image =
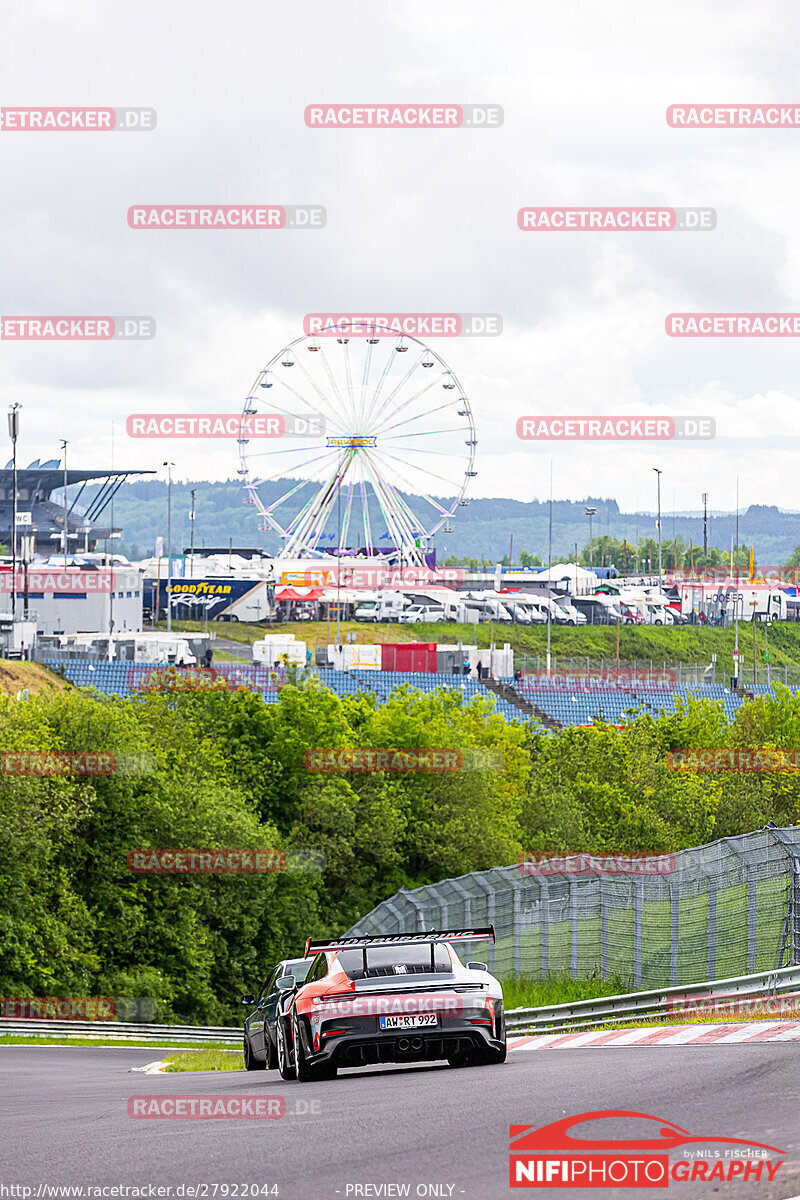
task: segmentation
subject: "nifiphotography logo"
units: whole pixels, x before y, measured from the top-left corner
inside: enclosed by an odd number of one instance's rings
[[[710,1134],[693,1135],[670,1121],[639,1112],[620,1110],[603,1110],[567,1117],[540,1128],[522,1125],[510,1125],[510,1187],[583,1188],[668,1187],[671,1182],[702,1182],[711,1184],[710,1194],[720,1182],[766,1183],[774,1180],[786,1152],[759,1142]],[[627,1128],[628,1137],[600,1137],[597,1130],[588,1138],[573,1136],[573,1127],[600,1121],[613,1123],[615,1133]]]

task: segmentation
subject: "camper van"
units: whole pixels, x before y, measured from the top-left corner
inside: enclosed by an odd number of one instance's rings
[[[498,599],[484,593],[470,593],[465,601],[465,607],[478,613],[478,620],[482,623],[492,622],[499,623],[512,623],[513,619],[510,611]]]
[[[353,615],[356,621],[377,623],[398,621],[400,614],[410,606],[411,601],[401,594],[394,592],[376,594],[373,598],[361,600]]]

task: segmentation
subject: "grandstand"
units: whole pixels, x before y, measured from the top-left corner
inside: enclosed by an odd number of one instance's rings
[[[28,530],[34,535],[36,552],[49,555],[63,545],[65,521],[67,530],[67,550],[72,551],[94,549],[101,541],[120,531],[98,521],[123,483],[133,476],[151,475],[156,473],[148,470],[82,469],[62,469],[60,460],[55,459],[40,463],[38,459],[17,471],[17,510],[31,513]],[[0,471],[0,543],[7,546],[11,542],[13,477],[12,462]],[[52,498],[63,487],[72,489],[80,483],[80,488],[67,508]],[[99,485],[96,490],[91,490],[87,506],[80,511],[77,506],[86,486]]]
[[[477,679],[456,675],[415,672],[358,670],[341,671],[328,668],[313,668],[307,674],[315,674],[323,684],[338,696],[373,694],[381,704],[401,685],[429,693],[444,687],[460,692],[467,704],[477,695],[490,703],[497,713],[509,720],[527,720],[531,704],[555,726],[591,725],[597,718],[620,726],[641,710],[656,715],[675,712],[679,701],[689,696],[722,702],[727,720],[732,721],[745,698],[721,685],[707,684],[630,684],[620,687],[589,679],[524,680],[514,685],[509,678],[492,682],[504,684],[502,696]],[[166,669],[157,665],[92,659],[46,660],[46,666],[62,670],[67,680],[75,686],[93,688],[105,695],[131,696],[153,673]],[[225,663],[209,671],[189,668],[187,673],[226,679],[232,687],[243,686],[261,694],[266,702],[277,702],[282,683],[275,671],[261,665]],[[772,686],[760,685],[747,688],[754,695],[774,695]],[[507,695],[517,696],[518,704],[508,701]]]

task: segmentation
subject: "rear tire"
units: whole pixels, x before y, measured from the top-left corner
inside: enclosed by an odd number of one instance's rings
[[[279,1015],[276,1022],[277,1062],[279,1072],[282,1079],[291,1080],[295,1078],[295,1067],[290,1061],[288,1042],[284,1020]]]
[[[491,1047],[480,1053],[475,1061],[475,1065],[498,1065],[504,1063],[507,1056],[507,1048],[505,1045],[499,1050]]]
[[[266,1063],[256,1059],[253,1053],[248,1036],[245,1033],[243,1046],[244,1060],[244,1066],[247,1071],[263,1070],[266,1069]]]
[[[312,1065],[307,1062],[300,1038],[299,1020],[296,1013],[293,1013],[293,1039],[295,1051],[295,1074],[297,1081],[303,1083],[336,1078],[337,1067],[328,1063],[317,1065]]]

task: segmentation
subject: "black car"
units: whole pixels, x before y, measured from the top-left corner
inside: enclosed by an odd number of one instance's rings
[[[244,1065],[247,1070],[260,1070],[277,1067],[276,1016],[280,992],[277,986],[277,980],[285,976],[292,976],[299,982],[304,981],[312,965],[312,960],[304,958],[283,960],[272,968],[258,995],[249,994],[242,997],[242,1004],[253,1009],[244,1022]]]

